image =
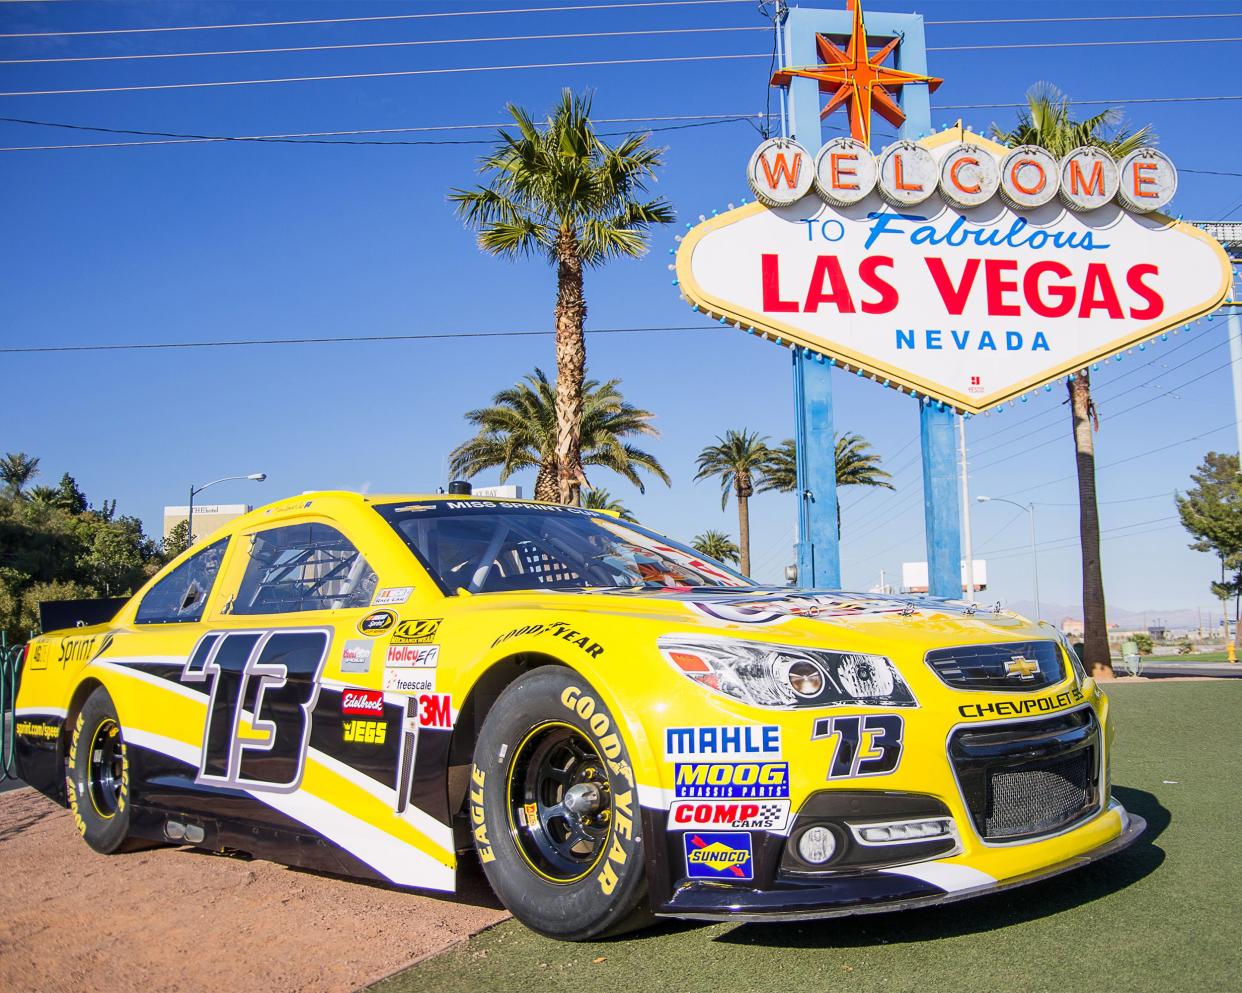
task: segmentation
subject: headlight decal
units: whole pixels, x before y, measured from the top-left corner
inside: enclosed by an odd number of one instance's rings
[[[843,652],[736,639],[689,634],[662,636],[657,643],[664,658],[684,675],[711,690],[758,707],[820,707],[854,705],[863,706],[914,707],[919,705],[899,671],[887,657],[870,653]]]

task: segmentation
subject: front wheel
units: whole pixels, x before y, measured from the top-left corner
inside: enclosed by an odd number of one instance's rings
[[[114,704],[104,688],[99,687],[90,695],[77,715],[72,730],[66,769],[66,788],[75,824],[89,846],[101,854],[111,854],[127,848],[131,815],[129,800],[129,768],[125,742]]]
[[[566,940],[587,940],[634,929],[647,923],[645,866],[637,795],[628,751],[613,718],[589,683],[566,668],[547,666],[534,670],[504,690],[487,715],[476,748],[469,803],[475,846],[491,886],[505,906],[525,925],[546,935]]]

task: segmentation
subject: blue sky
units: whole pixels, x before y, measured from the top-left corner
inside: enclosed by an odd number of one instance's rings
[[[0,153],[4,233],[0,256],[0,347],[455,332],[453,340],[172,350],[2,355],[7,397],[0,419],[0,449],[39,455],[45,483],[71,471],[94,501],[112,498],[158,533],[162,505],[183,503],[189,482],[265,470],[268,482],[227,484],[210,491],[211,502],[261,502],[315,487],[412,492],[442,483],[446,453],[468,435],[460,415],[537,365],[554,368],[550,337],[463,339],[470,331],[547,329],[554,297],[553,276],[541,262],[506,263],[481,255],[444,200],[448,187],[471,184],[481,145],[355,145],[224,143]],[[138,130],[235,135],[500,123],[507,100],[544,112],[564,86],[594,91],[598,117],[753,114],[765,108],[767,60],[741,60],[539,69],[132,92],[0,97],[0,116]],[[1107,599],[1128,609],[1217,608],[1207,591],[1216,560],[1188,549],[1171,500],[1206,450],[1237,450],[1224,324],[1219,319],[1109,365],[1094,376],[1102,423],[1097,443]],[[722,512],[715,483],[692,483],[695,454],[726,428],[752,428],[777,441],[793,433],[789,355],[735,330],[594,335],[587,342],[593,375],[620,378],[628,399],[657,413],[662,436],[650,444],[675,479],[639,494],[621,480],[596,477],[651,526],[685,538],[711,526],[736,532],[734,503]],[[772,41],[762,30],[124,61],[0,65],[0,92],[612,59],[766,53]],[[752,2],[225,30],[0,40],[0,60],[656,29],[764,26]],[[1019,102],[1030,83],[1049,79],[1077,99],[1238,95],[1234,42],[930,52],[931,72],[946,79],[932,105]],[[743,167],[758,138],[748,122],[656,133],[669,151],[657,190],[678,208],[678,227],[656,232],[650,257],[588,275],[589,328],[696,325],[665,268],[680,224],[747,195]],[[1072,605],[1080,596],[1073,452],[1062,386],[1020,408],[971,420],[972,492],[1037,501],[1043,600]],[[843,583],[863,589],[925,555],[916,404],[907,397],[839,375],[836,390],[836,429],[863,433],[893,470],[896,493],[843,491]],[[558,6],[522,0],[398,2],[169,3],[21,3],[0,5],[0,34]],[[1128,121],[1152,124],[1182,173],[1172,213],[1211,219],[1242,212],[1242,179],[1189,170],[1238,172],[1237,102],[1133,104]],[[1184,38],[1242,38],[1242,17],[957,26],[931,22],[1020,16],[1017,8],[988,2],[875,2],[874,8],[924,13],[930,47]],[[990,598],[1030,599],[1026,515],[996,503],[973,508],[976,556],[989,560]],[[770,493],[752,501],[755,576],[777,582],[793,551],[793,498]],[[1118,3],[1044,2],[1024,13],[1045,17],[1242,13],[1242,3]],[[142,139],[0,123],[0,147]],[[933,111],[934,124],[1010,125],[1014,110]],[[376,136],[477,141],[487,131]]]

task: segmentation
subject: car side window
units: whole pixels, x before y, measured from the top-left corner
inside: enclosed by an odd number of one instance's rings
[[[309,523],[280,527],[252,535],[247,566],[231,610],[234,615],[250,615],[364,607],[370,604],[377,582],[376,574],[357,549],[341,532],[325,524]]]
[[[201,618],[209,595],[219,570],[229,538],[223,538],[206,547],[185,561],[153,586],[143,598],[138,608],[135,619],[138,624],[198,622]]]

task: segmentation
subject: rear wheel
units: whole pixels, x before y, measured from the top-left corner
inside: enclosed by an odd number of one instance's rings
[[[87,844],[99,853],[110,854],[126,848],[131,816],[129,801],[129,768],[124,737],[114,705],[105,689],[99,687],[91,694],[75,718],[72,730],[66,770],[66,788],[75,823]]]
[[[547,666],[533,671],[504,690],[487,716],[477,745],[469,799],[476,849],[494,891],[515,917],[536,931],[565,940],[589,940],[647,924],[645,867],[637,798],[629,756],[614,719],[588,683],[565,668]]]

